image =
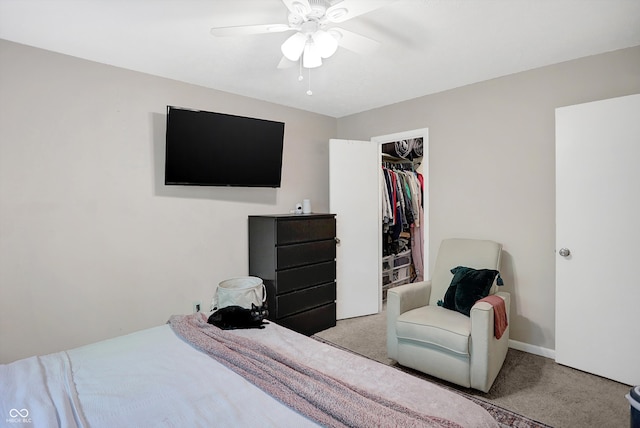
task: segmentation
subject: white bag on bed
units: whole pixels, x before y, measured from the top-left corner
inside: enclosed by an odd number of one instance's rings
[[[251,305],[262,306],[266,299],[266,289],[262,279],[255,277],[241,277],[227,280],[220,282],[213,296],[211,308],[214,310],[236,305],[247,309],[251,309]]]

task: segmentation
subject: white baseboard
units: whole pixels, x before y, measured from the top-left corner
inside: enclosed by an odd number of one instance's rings
[[[509,342],[509,347],[518,350],[530,353],[555,360],[555,350],[550,349],[517,341],[510,339]]]

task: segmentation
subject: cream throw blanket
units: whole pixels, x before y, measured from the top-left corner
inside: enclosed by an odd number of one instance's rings
[[[172,316],[168,323],[177,335],[285,404],[311,419],[327,427],[459,427],[457,423],[441,418],[421,414],[384,398],[344,383],[277,352],[268,347],[237,335],[232,331],[224,331],[206,322],[206,317],[200,313],[190,315],[180,315]]]

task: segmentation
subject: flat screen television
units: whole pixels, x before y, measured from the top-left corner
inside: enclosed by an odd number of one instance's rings
[[[228,186],[251,187],[281,187],[281,177],[284,129],[284,123],[247,117],[167,106],[165,185]]]

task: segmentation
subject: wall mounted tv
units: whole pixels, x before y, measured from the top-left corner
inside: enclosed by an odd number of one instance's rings
[[[280,187],[281,177],[284,129],[284,123],[247,117],[167,106],[165,180],[166,185],[228,186],[251,187]]]

